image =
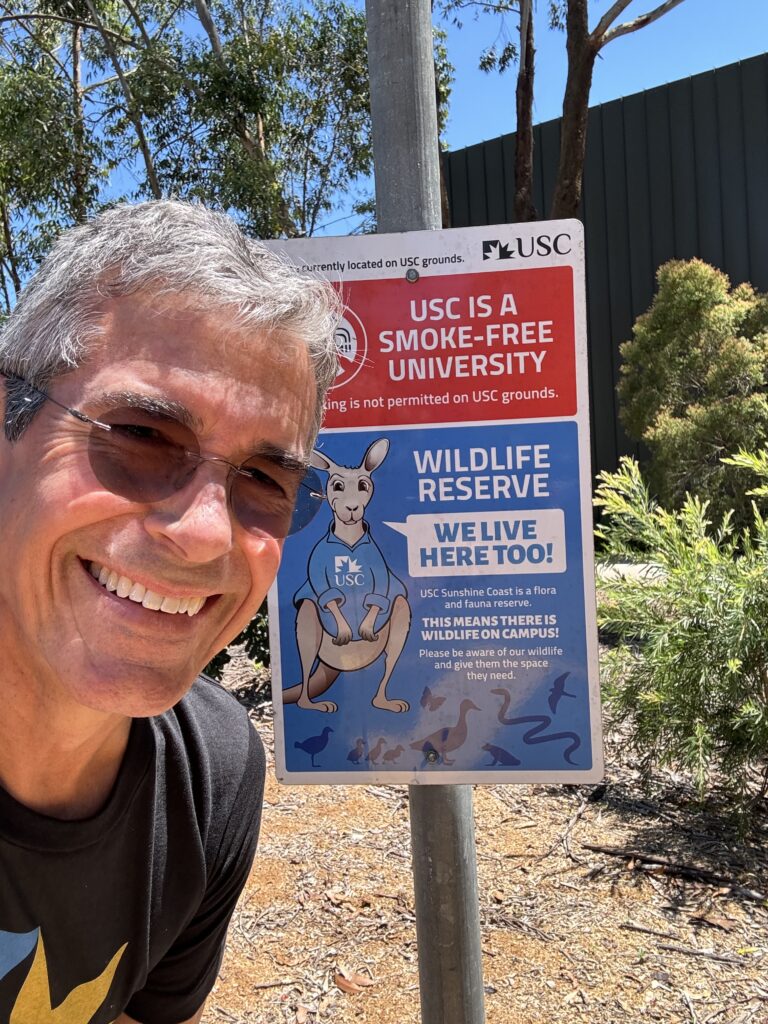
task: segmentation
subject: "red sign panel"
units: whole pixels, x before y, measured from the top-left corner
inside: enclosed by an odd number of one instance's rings
[[[575,416],[577,409],[572,268],[566,266],[518,270],[514,274],[480,273],[421,278],[413,282],[399,278],[345,282],[340,286],[347,309],[336,338],[342,367],[329,398],[325,428],[377,425],[385,418],[391,425]]]

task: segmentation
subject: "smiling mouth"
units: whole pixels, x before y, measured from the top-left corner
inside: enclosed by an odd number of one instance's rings
[[[105,566],[90,561],[86,566],[91,575],[109,592],[120,598],[140,604],[147,609],[173,615],[185,613],[191,617],[199,613],[207,601],[207,597],[184,597],[166,596],[159,594]]]

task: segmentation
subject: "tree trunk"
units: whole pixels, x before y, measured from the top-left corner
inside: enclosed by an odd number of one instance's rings
[[[86,185],[84,117],[81,84],[81,26],[73,25],[72,30],[72,97],[73,133],[73,216],[76,223],[85,223],[87,216]]]
[[[21,282],[18,270],[8,210],[7,206],[5,202],[0,202],[0,219],[2,222],[2,230],[7,259],[5,261],[9,272],[16,296],[17,298],[21,291]]]
[[[567,23],[567,38],[568,72],[564,98],[558,173],[551,211],[552,219],[577,217],[580,210],[586,142],[588,106],[594,64],[599,48],[591,39],[588,28],[587,0],[568,0]]]
[[[525,222],[537,220],[537,213],[532,196],[533,164],[533,106],[534,60],[532,0],[520,0],[520,52],[516,91],[516,114],[517,118],[514,173],[515,177],[514,217],[516,222]]]

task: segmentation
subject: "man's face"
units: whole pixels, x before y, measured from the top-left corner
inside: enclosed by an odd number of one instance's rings
[[[283,542],[246,532],[228,510],[226,465],[203,462],[183,489],[158,502],[143,505],[111,493],[96,480],[87,457],[89,429],[48,401],[16,444],[0,439],[0,646],[4,671],[25,679],[39,701],[73,702],[100,711],[136,716],[160,713],[178,700],[213,654],[233,638],[255,614],[277,571]],[[239,464],[266,447],[305,461],[315,405],[315,382],[305,346],[291,338],[245,335],[225,316],[191,312],[180,298],[132,297],[104,302],[104,339],[81,367],[50,385],[52,397],[97,419],[123,392],[179,404],[194,418],[201,452]],[[111,592],[93,576],[103,568],[131,583],[165,598],[204,604],[195,615],[155,610],[117,592]],[[286,490],[296,490],[297,472],[268,460],[264,468]]]

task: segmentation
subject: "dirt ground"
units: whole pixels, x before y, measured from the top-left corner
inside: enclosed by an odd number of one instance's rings
[[[606,744],[606,777],[604,786],[477,786],[474,791],[486,1016],[487,1024],[589,1024],[658,1021],[668,1024],[767,1024],[768,1013],[768,813],[761,811],[751,836],[741,839],[728,818],[728,803],[715,797],[705,808],[696,804],[689,782],[670,773],[659,774],[648,793],[618,741],[610,736]],[[280,786],[269,773],[260,847],[232,925],[222,972],[203,1019],[204,1023],[312,1024],[329,1021],[357,1024],[417,1024],[421,1021],[406,786]],[[248,707],[271,758],[273,744],[271,709],[264,702],[264,675],[255,674],[242,656],[234,658],[224,681]]]

